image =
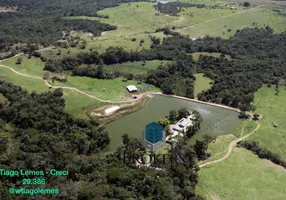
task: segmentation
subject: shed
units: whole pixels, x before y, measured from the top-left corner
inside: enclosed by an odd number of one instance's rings
[[[133,85],[130,85],[125,88],[130,92],[137,92],[138,91],[137,87]]]

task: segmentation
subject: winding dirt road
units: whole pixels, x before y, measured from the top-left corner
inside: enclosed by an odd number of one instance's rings
[[[148,92],[138,95],[138,99],[133,99],[122,101],[116,101],[104,100],[97,97],[86,92],[73,87],[65,86],[57,86],[51,85],[48,81],[43,79],[42,77],[26,74],[19,72],[13,68],[5,65],[1,64],[2,61],[7,60],[5,59],[0,61],[0,67],[5,68],[6,68],[21,76],[42,80],[48,87],[57,89],[57,88],[73,90],[74,91],[82,94],[87,96],[88,97],[96,100],[101,102],[114,104],[123,103],[129,103],[140,100],[142,98],[149,95],[155,95],[168,96],[176,98],[195,102],[205,104],[222,108],[238,112],[240,112],[240,110],[238,109],[222,105],[201,101],[195,99],[191,99],[184,97],[173,95],[167,95],[163,94],[160,92]],[[260,124],[258,120],[257,122],[257,127],[250,133],[240,138],[238,138],[231,142],[228,147],[228,152],[222,158],[212,161],[199,165],[200,168],[216,163],[220,162],[224,160],[229,157],[233,149],[237,144],[239,142],[247,138],[254,133],[260,128]],[[21,55],[23,54],[18,54],[13,57],[16,57]]]
[[[42,77],[36,76],[31,75],[22,73],[18,71],[11,67],[1,64],[1,62],[2,62],[8,59],[3,59],[5,60],[1,60],[0,63],[0,67],[5,68],[6,68],[21,76],[42,80],[48,87],[57,89],[59,88],[72,90],[82,94],[88,97],[104,103],[118,104],[121,103],[129,103],[137,101],[144,97],[148,96],[149,95],[156,95],[167,96],[185,100],[203,104],[214,106],[226,109],[231,110],[238,112],[241,110],[234,108],[218,104],[201,101],[180,96],[172,95],[166,95],[160,92],[147,92],[140,94],[139,94],[137,99],[132,99],[128,100],[118,101],[104,100],[97,97],[87,92],[81,90],[77,88],[66,86],[57,86],[51,85],[48,81],[43,79]],[[40,51],[46,50],[52,48],[50,47],[48,48],[47,48],[39,50]],[[14,56],[15,57],[22,55],[22,53]]]
[[[250,133],[242,137],[236,139],[229,143],[228,150],[228,151],[222,158],[212,161],[199,165],[200,168],[216,163],[221,162],[230,156],[231,153],[233,149],[237,144],[239,142],[247,138],[256,132],[260,127],[260,123],[261,122],[257,121],[257,127]]]

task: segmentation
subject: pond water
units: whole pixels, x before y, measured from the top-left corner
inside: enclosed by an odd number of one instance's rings
[[[195,110],[201,113],[203,120],[200,131],[191,138],[190,143],[194,143],[196,139],[200,139],[206,134],[212,136],[234,133],[237,126],[239,124],[243,121],[238,118],[238,114],[237,112],[213,106],[189,101],[170,97],[156,95],[149,100],[143,108],[138,111],[125,116],[118,119],[106,125],[106,129],[110,132],[111,141],[109,146],[108,151],[113,151],[122,144],[121,140],[121,136],[126,133],[133,137],[141,138],[141,134],[147,124],[156,121],[160,118],[167,116],[170,110],[178,110],[181,108],[185,107],[190,110]]]

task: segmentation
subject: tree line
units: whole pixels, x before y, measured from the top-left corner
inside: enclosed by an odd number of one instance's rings
[[[273,153],[265,148],[261,147],[258,142],[254,141],[241,141],[236,145],[239,147],[243,147],[249,150],[250,150],[256,154],[259,158],[263,159],[267,159],[278,165],[279,165],[285,168],[286,170],[286,161],[281,158],[278,154],[274,153]]]

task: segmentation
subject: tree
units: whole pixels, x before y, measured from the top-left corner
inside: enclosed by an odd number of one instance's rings
[[[178,117],[178,115],[177,111],[173,110],[169,111],[168,119],[169,119],[171,123],[177,122],[176,121]]]
[[[166,118],[159,118],[157,122],[159,124],[163,127],[165,128],[166,127],[170,124],[170,121]]]
[[[16,64],[21,64],[22,62],[22,58],[20,57],[18,58],[17,59],[15,63]]]
[[[190,115],[190,110],[189,112],[186,108],[182,108],[178,110],[178,119],[186,118],[186,117]]]
[[[254,114],[253,117],[254,120],[258,120],[260,117],[260,115],[258,114]]]
[[[4,106],[5,102],[5,98],[0,92],[0,108]]]
[[[194,189],[190,186],[186,186],[183,190],[183,192],[182,192],[185,198],[188,199],[195,196],[195,194]]]
[[[196,142],[194,146],[194,149],[196,153],[199,160],[204,160],[211,156],[210,155],[208,152],[208,144],[214,140],[214,138],[210,136],[206,135],[204,136],[202,141],[198,140],[196,140]]]
[[[243,5],[245,7],[249,7],[250,5],[250,3],[248,2],[244,2]]]
[[[128,145],[128,144],[130,141],[129,135],[127,134],[123,134],[122,137],[122,141],[124,145]]]

